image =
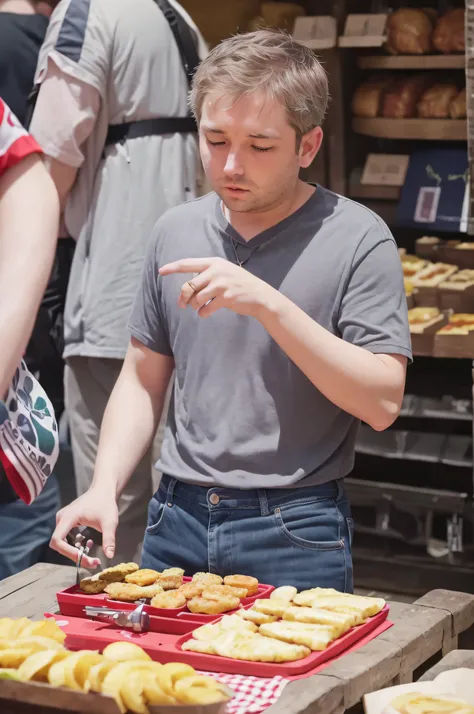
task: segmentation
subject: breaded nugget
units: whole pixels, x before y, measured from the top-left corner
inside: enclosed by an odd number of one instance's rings
[[[187,582],[180,586],[179,591],[185,596],[186,600],[188,600],[201,595],[205,587],[204,583],[194,582]]]
[[[163,592],[155,596],[151,601],[151,606],[162,609],[176,609],[182,607],[186,604],[186,599],[182,593],[177,590],[171,591]]]
[[[259,631],[261,635],[275,638],[282,641],[305,646],[314,651],[320,651],[325,650],[330,643],[335,639],[335,633],[332,627],[323,625],[312,624],[297,622],[287,622],[281,621],[262,625]]]
[[[276,621],[278,617],[274,615],[270,615],[263,613],[257,611],[252,608],[247,610],[243,608],[237,611],[236,615],[243,619],[259,625]]]
[[[236,597],[240,599],[244,599],[247,595],[247,590],[244,588],[236,588],[226,585],[213,585],[211,586],[206,586],[202,593],[202,597],[206,599],[219,599],[226,596]]]
[[[270,595],[270,599],[282,600],[285,601],[292,602],[294,598],[297,594],[297,588],[293,586],[283,586],[275,589]]]
[[[107,582],[99,578],[98,575],[93,575],[95,576],[84,578],[80,583],[80,588],[84,593],[91,594],[98,594],[103,592],[107,586]]]
[[[218,585],[223,583],[222,577],[216,574],[200,572],[197,573],[192,576],[192,582],[198,582],[203,583],[206,585],[212,585],[216,584]]]
[[[178,568],[172,568],[168,569],[165,569],[162,573],[158,573],[158,576],[156,582],[160,584],[163,590],[174,590],[179,588],[183,583],[183,577],[184,571]]]
[[[273,615],[278,617],[282,617],[284,613],[291,605],[288,601],[272,599],[257,599],[253,605],[253,609],[264,614]]]
[[[142,587],[154,584],[157,580],[160,572],[150,569],[140,569],[135,572],[130,574],[125,577],[125,582],[134,584]]]
[[[230,596],[226,596],[216,600],[211,600],[200,597],[190,599],[187,603],[189,610],[194,613],[215,615],[234,610],[238,608],[240,604],[240,600],[238,598]]]
[[[113,582],[108,584],[105,590],[109,598],[125,602],[134,602],[144,597],[142,593],[143,589],[130,583]]]
[[[113,566],[104,570],[98,574],[98,577],[108,583],[119,582],[123,582],[126,576],[130,574],[139,570],[139,566],[134,563],[122,563],[115,566]]]
[[[255,578],[250,576],[240,575],[236,575],[226,576],[224,579],[224,584],[234,587],[241,588],[245,588],[249,597],[257,594],[258,592],[259,581]]]
[[[159,584],[155,583],[155,584],[147,586],[141,587],[140,589],[142,592],[141,598],[150,599],[164,592],[163,588]]]

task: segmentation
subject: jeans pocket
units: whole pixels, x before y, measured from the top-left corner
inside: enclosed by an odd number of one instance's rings
[[[331,551],[344,549],[344,542],[341,536],[341,515],[334,500],[328,499],[300,504],[291,504],[274,510],[274,516],[276,525],[280,533],[288,540],[295,545],[310,550]]]
[[[148,519],[146,531],[146,534],[155,535],[162,525],[167,508],[166,503],[159,501],[155,496],[149,501],[148,514]]]

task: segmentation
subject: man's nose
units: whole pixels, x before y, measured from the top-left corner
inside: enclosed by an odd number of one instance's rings
[[[243,175],[244,171],[243,168],[242,163],[239,158],[239,153],[236,151],[229,151],[225,165],[224,170],[224,174],[231,176],[239,175]]]

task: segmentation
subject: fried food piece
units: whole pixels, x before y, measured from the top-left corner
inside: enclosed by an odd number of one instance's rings
[[[224,577],[224,584],[234,587],[241,588],[245,588],[247,591],[247,596],[249,597],[257,594],[258,592],[259,581],[255,578],[250,576],[240,575],[233,575]]]
[[[240,604],[240,600],[238,598],[231,596],[224,596],[219,599],[210,600],[203,597],[198,597],[190,599],[187,603],[189,610],[194,613],[215,615],[234,610],[238,608]]]
[[[325,650],[330,643],[335,639],[336,634],[333,628],[329,626],[296,622],[288,622],[280,621],[261,625],[259,631],[261,635],[271,637],[282,641],[305,646],[314,651],[320,651]]]
[[[278,600],[283,601],[292,602],[297,594],[297,588],[293,586],[283,586],[275,589],[270,595],[270,599]]]
[[[375,598],[363,596],[357,596],[349,594],[344,594],[338,593],[337,595],[333,595],[326,597],[316,597],[311,606],[320,609],[325,609],[346,612],[358,612],[363,619],[373,616],[382,610],[385,606],[385,600],[381,598]]]
[[[363,619],[356,613],[346,613],[307,607],[291,607],[284,612],[283,617],[283,621],[294,621],[304,623],[327,625],[332,626],[336,632],[338,636],[348,631],[352,627],[361,623]]]
[[[0,668],[12,668],[17,669],[32,653],[31,648],[11,648],[9,649],[0,650]]]
[[[334,589],[326,588],[311,588],[313,589],[306,590],[299,593],[293,598],[293,603],[296,605],[306,607],[311,607],[313,600],[318,596],[324,596],[337,595],[342,594]]]
[[[164,592],[164,590],[161,585],[156,583],[149,586],[142,587],[140,588],[142,592],[141,598],[150,599]]]
[[[25,681],[37,681],[48,682],[48,673],[51,666],[56,662],[62,661],[71,656],[71,653],[65,650],[46,650],[30,655],[20,666],[18,672],[20,680]]]
[[[270,615],[259,612],[252,608],[247,610],[245,609],[239,609],[235,616],[239,616],[243,620],[249,621],[257,625],[274,622],[278,619],[276,615]]]
[[[224,615],[220,621],[215,623],[202,626],[193,631],[193,638],[203,641],[211,641],[216,637],[231,630],[257,632],[258,630],[257,625],[249,621],[246,621],[236,615]]]
[[[221,656],[228,657],[233,659],[276,663],[280,662],[295,661],[303,658],[309,655],[312,650],[302,645],[291,644],[257,634],[235,631],[231,631],[215,639],[212,644],[217,654]]]
[[[258,612],[279,617],[283,617],[284,612],[292,605],[288,601],[272,599],[257,599],[252,608]]]
[[[24,637],[14,640],[0,640],[0,650],[11,649],[22,649],[29,648],[32,654],[39,651],[50,650],[63,650],[64,648],[62,644],[56,640],[42,636],[34,635]]]
[[[98,575],[93,575],[95,576],[84,578],[80,583],[80,588],[84,593],[91,594],[97,594],[102,593],[105,589],[107,585],[107,581],[99,579]]]
[[[178,590],[170,590],[170,591],[159,593],[151,600],[150,606],[163,609],[177,609],[186,605],[186,597]]]
[[[130,574],[125,577],[125,582],[130,583],[137,585],[141,587],[148,586],[156,583],[159,576],[159,572],[151,569],[140,569],[135,572]]]
[[[230,698],[223,685],[211,677],[194,674],[196,675],[186,677],[176,682],[174,689],[174,696],[181,702],[185,704],[203,706],[220,702],[226,701]]]
[[[213,646],[213,643],[207,640],[202,640],[190,639],[183,643],[181,649],[184,651],[190,651],[199,653],[204,654],[215,655],[216,652]]]
[[[201,596],[202,593],[205,587],[205,583],[193,582],[187,582],[180,586],[179,590],[184,596],[188,600],[192,599],[192,598]]]
[[[466,701],[452,697],[448,697],[441,695],[437,695],[423,694],[415,691],[397,696],[390,704],[390,708],[400,714],[434,714],[435,712],[441,714],[474,714],[474,707],[469,705]]]
[[[140,599],[152,597],[153,595],[149,593],[149,588],[142,588],[136,585],[129,583],[123,583],[115,582],[113,583],[109,583],[105,589],[105,591],[110,598],[124,602],[134,602]]]
[[[103,656],[108,660],[119,662],[142,660],[145,661],[151,661],[151,657],[139,646],[131,642],[113,642],[105,647],[103,651]]]
[[[211,586],[208,586],[203,590],[202,595],[205,599],[220,599],[224,596],[238,597],[241,600],[247,597],[247,590],[244,588],[237,588],[226,585],[215,585]]]
[[[123,582],[127,575],[128,575],[139,570],[139,566],[134,563],[122,563],[103,570],[103,571],[98,574],[98,578],[107,582],[108,583],[119,582]]]
[[[158,573],[158,576],[156,582],[162,586],[163,590],[171,590],[178,589],[183,583],[184,570],[177,568],[171,568],[169,569],[165,569],[162,573]]]
[[[47,618],[39,621],[28,621],[27,626],[22,628],[21,632],[17,634],[20,639],[38,635],[39,636],[48,638],[54,640],[62,645],[65,641],[66,635],[54,619]],[[11,637],[15,637],[14,633]]]
[[[223,579],[219,575],[210,573],[198,572],[192,577],[192,581],[195,582],[203,583],[206,585],[219,585],[223,583]]]

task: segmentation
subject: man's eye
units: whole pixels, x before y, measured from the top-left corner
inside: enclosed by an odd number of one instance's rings
[[[210,141],[208,138],[208,143],[212,146],[221,146],[225,144],[225,142],[216,142]]]
[[[270,151],[273,147],[267,147],[265,148],[252,145],[252,148],[257,151],[260,152],[266,152]]]

